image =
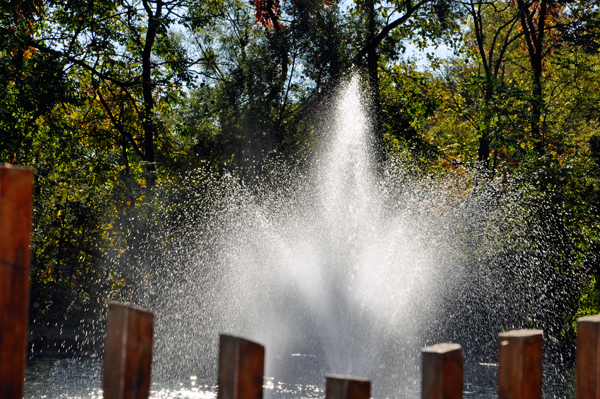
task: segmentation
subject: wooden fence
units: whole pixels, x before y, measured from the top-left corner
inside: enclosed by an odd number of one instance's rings
[[[22,399],[26,356],[30,227],[31,221],[32,170],[27,168],[0,167],[0,399]],[[110,304],[104,355],[103,392],[105,399],[147,399],[150,391],[154,317],[152,313],[117,304]],[[500,334],[498,341],[499,354],[498,391],[499,399],[542,399],[542,330],[519,330]],[[222,334],[220,338],[217,399],[263,399],[265,348],[261,345],[242,338]],[[459,344],[438,344],[422,349],[422,399],[461,399],[463,394],[463,352]],[[576,390],[576,399],[600,399],[600,315],[578,319]],[[371,382],[364,379],[334,375],[326,377],[326,399],[369,399],[371,395]]]

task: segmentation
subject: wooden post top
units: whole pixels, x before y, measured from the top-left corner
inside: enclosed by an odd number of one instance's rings
[[[114,303],[110,303],[107,324],[107,331],[105,341],[103,384],[104,399],[147,399],[150,391],[154,319],[153,313],[127,306]]]
[[[141,309],[134,306],[121,304],[113,302],[108,303],[109,308],[109,312],[111,310],[118,311],[116,310],[120,310],[123,312],[135,312],[141,316],[142,317],[152,319],[154,318],[154,313],[152,312]]]
[[[371,382],[367,379],[348,376],[336,375],[326,375],[326,399],[370,399],[371,391]]]
[[[542,399],[542,359],[543,331],[523,329],[498,334],[499,336],[498,399]]]
[[[461,345],[457,344],[447,343],[443,343],[441,344],[437,344],[423,348],[421,352],[442,354],[451,352],[459,350],[462,350]]]
[[[28,317],[30,253],[30,243],[33,183],[33,169],[8,164],[0,166],[0,399],[19,399],[23,397],[23,387],[25,370]]]
[[[544,335],[542,330],[532,329],[521,329],[519,330],[515,330],[501,333],[498,335],[502,338],[524,338],[536,336],[540,335]]]
[[[6,164],[0,166],[0,266],[22,271],[27,274],[29,273],[31,219],[32,211],[33,169]]]
[[[263,387],[265,356],[265,347],[255,342],[239,337],[224,334],[220,334],[218,376],[218,386],[217,399],[263,399]]]
[[[444,343],[422,348],[422,366],[421,399],[461,399],[463,395],[463,355],[462,348],[459,344]]]
[[[600,323],[600,313],[599,315],[595,315],[578,318],[576,319],[577,323]]]
[[[15,164],[7,163],[2,163],[4,164],[0,164],[0,168],[9,169],[26,169],[33,170],[33,168],[27,166]]]
[[[594,315],[577,319],[577,340],[576,383],[576,399],[600,399],[600,315]]]

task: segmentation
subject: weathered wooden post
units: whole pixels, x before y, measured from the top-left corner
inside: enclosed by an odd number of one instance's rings
[[[28,168],[9,166],[0,166],[0,398],[7,399],[22,399],[23,391],[26,357],[29,290],[30,242],[32,203],[33,170]]]
[[[463,354],[461,346],[457,344],[449,344],[447,343],[430,346],[422,349],[422,399],[461,399],[463,394]]]
[[[369,380],[352,377],[334,375],[326,376],[326,399],[370,399],[371,387],[371,383]]]
[[[577,319],[577,352],[576,381],[576,399],[600,399],[600,315],[596,315]]]
[[[108,318],[104,352],[103,395],[104,399],[147,399],[149,394],[152,357],[154,315],[149,312],[118,304],[109,304]]]
[[[220,337],[219,358],[218,375],[218,392],[217,399],[262,399],[263,395],[263,388],[265,349],[263,345],[241,338],[222,334]]]
[[[498,391],[499,399],[541,399],[542,391],[542,330],[517,330],[499,334],[499,359],[498,382]]]

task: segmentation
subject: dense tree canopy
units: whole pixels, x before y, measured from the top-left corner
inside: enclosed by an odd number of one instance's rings
[[[180,188],[184,173],[206,167],[216,174],[230,173],[250,184],[261,175],[261,166],[273,159],[299,160],[319,142],[318,126],[322,122],[337,84],[356,71],[364,76],[371,98],[375,134],[382,161],[401,158],[432,175],[473,171],[472,190],[481,189],[493,179],[518,177],[537,199],[551,202],[536,217],[552,221],[552,244],[561,247],[561,257],[547,261],[579,282],[559,320],[566,340],[573,317],[598,310],[597,278],[600,274],[600,222],[598,218],[600,199],[600,10],[595,0],[420,0],[360,0],[341,2],[334,0],[102,0],[62,1],[18,0],[0,4],[0,156],[3,162],[30,165],[36,169],[32,271],[31,319],[43,326],[58,323],[74,328],[100,320],[107,300],[129,295],[139,278],[127,262],[149,267],[152,258],[135,253],[141,242],[148,248],[165,244],[146,234],[147,228],[166,222],[154,216],[151,205],[158,186]],[[441,44],[451,47],[452,53],[437,59],[428,49]],[[417,49],[418,57],[406,49]]]

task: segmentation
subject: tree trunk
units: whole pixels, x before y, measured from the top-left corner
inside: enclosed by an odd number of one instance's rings
[[[378,67],[379,56],[378,49],[378,44],[374,40],[376,33],[375,6],[374,0],[366,0],[365,3],[367,12],[368,26],[368,30],[367,43],[369,43],[367,51],[367,67],[369,83],[371,112],[374,132],[373,132],[374,144],[377,156],[378,163],[385,161],[385,151],[383,130],[382,117],[382,110],[381,106]]]
[[[148,1],[144,0],[143,4],[148,16],[148,27],[145,44],[142,53],[142,89],[144,110],[142,123],[144,131],[144,157],[146,173],[146,189],[149,194],[156,184],[157,175],[156,170],[154,140],[156,133],[156,125],[154,113],[154,105],[153,90],[154,86],[151,75],[153,67],[151,60],[152,50],[160,23],[160,19],[162,15],[162,1],[156,2],[156,11],[153,13]]]
[[[494,93],[493,78],[491,75],[491,71],[492,70],[486,69],[486,82],[484,107],[485,111],[483,123],[483,129],[481,129],[481,134],[479,142],[478,155],[478,161],[482,170],[488,171],[489,168],[490,138],[489,126],[490,122],[489,112],[486,108],[491,104]]]
[[[543,72],[542,55],[535,54],[531,59],[532,72],[533,76],[533,90],[532,109],[531,130],[533,139],[538,140],[535,146],[537,150],[541,153],[544,147],[544,139],[541,127],[542,112],[544,104],[542,76]]]
[[[543,108],[544,108],[543,85],[542,76],[543,78],[544,44],[546,29],[546,20],[548,8],[548,0],[541,0],[532,4],[526,3],[522,0],[518,0],[518,5],[521,12],[520,22],[527,46],[532,75],[533,84],[532,95],[532,113],[530,125],[533,140],[537,140],[534,148],[541,154],[544,149],[544,134],[541,124]]]

